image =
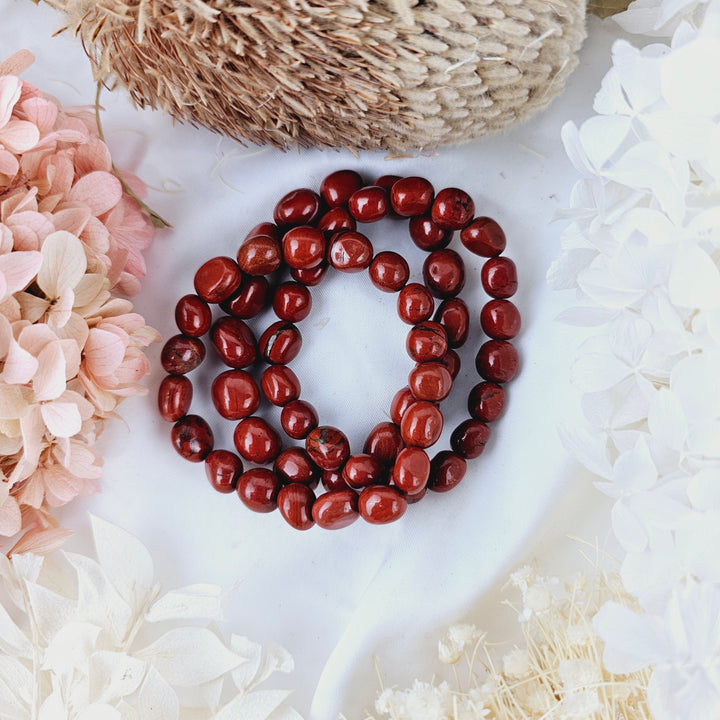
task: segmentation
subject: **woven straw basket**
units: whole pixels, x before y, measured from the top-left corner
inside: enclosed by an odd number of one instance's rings
[[[287,147],[293,145],[380,149],[396,152],[429,150],[444,144],[464,142],[518,123],[546,106],[561,89],[577,61],[576,53],[585,35],[585,0],[221,0],[46,0],[67,14],[67,28],[80,35],[100,80],[124,85],[137,105],[163,108],[175,117],[241,139]]]

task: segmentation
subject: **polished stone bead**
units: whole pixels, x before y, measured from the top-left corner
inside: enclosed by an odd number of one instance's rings
[[[252,416],[243,419],[237,424],[233,436],[235,446],[241,456],[248,461],[261,465],[271,462],[277,457],[281,450],[282,443],[279,435],[272,426],[262,418]]]
[[[229,451],[220,449],[211,451],[205,459],[205,467],[206,475],[213,488],[219,492],[227,494],[233,492],[236,488],[238,480],[243,471],[243,467],[242,462],[238,456]]]
[[[459,233],[462,244],[473,254],[483,257],[494,257],[500,255],[506,248],[506,238],[502,229],[495,220],[487,217],[477,217]]]
[[[264,370],[261,377],[261,387],[264,395],[273,405],[280,406],[285,406],[290,402],[299,398],[301,390],[301,384],[295,373],[288,367],[284,365],[272,365]]]
[[[342,471],[343,477],[348,486],[352,488],[357,489],[375,484],[386,484],[386,473],[384,468],[380,461],[372,455],[368,454],[359,454],[357,455],[352,455],[346,460]]]
[[[425,251],[429,252],[445,248],[452,240],[453,231],[439,227],[432,219],[429,215],[425,215],[411,218],[409,224],[409,233],[412,240],[416,246]]]
[[[492,297],[497,298],[506,299],[514,295],[518,288],[517,269],[515,264],[511,259],[504,257],[492,257],[485,262],[481,270],[481,282],[486,292]]]
[[[197,415],[186,415],[175,423],[171,432],[171,441],[177,452],[184,458],[192,462],[202,462],[212,450],[214,443],[214,438],[211,428],[203,418]]]
[[[333,207],[321,217],[317,225],[318,229],[328,233],[338,232],[343,230],[354,231],[358,228],[356,221],[345,207]]]
[[[460,424],[453,432],[451,436],[451,446],[454,452],[463,457],[469,459],[478,457],[483,451],[490,436],[490,429],[488,425],[480,421],[473,419],[468,419]]]
[[[312,306],[312,300],[311,293],[305,285],[297,282],[285,282],[278,286],[273,295],[273,309],[278,318],[290,322],[298,322],[306,318],[310,313]]]
[[[491,422],[495,420],[499,417],[503,410],[505,399],[505,391],[502,386],[495,383],[487,382],[481,382],[473,387],[470,392],[468,398],[468,411],[473,418],[484,422]]]
[[[400,491],[393,487],[381,486],[369,486],[362,491],[358,499],[358,510],[363,519],[372,524],[384,524],[392,522],[403,516],[407,508],[407,500]]]
[[[448,337],[445,329],[440,323],[432,321],[424,321],[414,326],[408,333],[406,340],[406,349],[410,357],[417,362],[426,362],[442,358],[448,350]]]
[[[336,470],[322,470],[322,484],[327,492],[332,492],[340,490],[348,490],[349,488],[342,475],[342,471],[340,469]]]
[[[472,221],[475,209],[473,199],[464,191],[457,188],[445,188],[437,193],[431,209],[431,218],[440,228],[451,230],[459,230],[465,227]]]
[[[225,316],[218,319],[211,330],[211,339],[220,357],[225,364],[236,369],[247,367],[257,359],[257,344],[250,328],[244,321],[238,318]]]
[[[197,338],[180,335],[174,335],[163,346],[160,357],[162,366],[166,372],[176,375],[183,375],[197,368],[205,358],[205,347],[202,341]]]
[[[361,272],[369,267],[373,258],[373,248],[369,239],[363,233],[343,231],[334,235],[331,241],[328,254],[329,263],[336,269],[343,272],[352,273]]]
[[[230,420],[238,420],[250,416],[258,409],[260,402],[260,395],[256,382],[250,374],[242,370],[234,369],[222,373],[216,377],[211,386],[211,395],[213,403],[219,414],[223,417]]]
[[[261,276],[269,274],[277,270],[282,263],[283,257],[280,242],[269,236],[257,235],[245,241],[238,251],[237,256],[237,263],[243,272],[251,276]]]
[[[434,196],[434,189],[431,183],[425,178],[412,176],[400,179],[393,184],[390,193],[390,200],[394,211],[401,217],[409,217],[422,215],[428,212],[433,204]]]
[[[251,468],[242,473],[238,480],[236,490],[240,499],[250,510],[260,513],[270,513],[277,507],[277,499],[282,485],[280,480],[274,472],[266,468]]]
[[[503,299],[494,299],[485,304],[480,313],[480,321],[483,331],[491,338],[503,340],[508,340],[514,338],[519,333],[521,326],[521,319],[520,314],[517,308],[511,301]]]
[[[423,278],[426,286],[431,293],[438,297],[444,298],[453,297],[460,293],[465,284],[465,268],[461,257],[455,251],[448,249],[434,251],[428,255],[423,264]]]
[[[311,268],[292,268],[290,272],[291,276],[294,280],[307,286],[316,286],[321,282],[327,272],[330,264],[324,260],[318,265]]]
[[[275,207],[273,215],[274,220],[277,225],[283,227],[304,225],[311,224],[317,216],[321,207],[321,200],[319,195],[311,189],[301,188],[292,191],[283,196]]]
[[[518,372],[519,359],[517,351],[510,342],[502,340],[489,340],[480,347],[476,357],[476,368],[481,377],[490,382],[504,383],[513,379]]]
[[[443,326],[447,334],[448,342],[451,348],[457,348],[462,346],[466,341],[469,334],[470,326],[470,317],[469,310],[465,302],[459,298],[449,298],[442,301],[435,314],[434,319]]]
[[[390,210],[390,204],[387,190],[378,186],[366,186],[355,191],[351,196],[348,202],[348,209],[353,218],[362,223],[369,223],[377,221],[387,216]]]
[[[371,455],[384,465],[391,465],[395,460],[398,454],[404,446],[399,426],[393,422],[381,422],[374,427],[369,434],[365,442],[363,449],[364,453]]]
[[[439,402],[446,398],[452,389],[453,379],[448,369],[439,362],[423,362],[418,364],[409,372],[408,384],[416,400],[428,400],[434,402]]]
[[[281,425],[286,434],[293,439],[297,440],[306,438],[309,433],[318,426],[318,416],[314,407],[308,402],[301,400],[293,400],[283,407],[281,414]]]
[[[429,319],[432,315],[434,308],[434,301],[430,292],[424,285],[417,283],[410,283],[401,290],[398,295],[397,308],[400,319],[404,322],[413,325]]]
[[[219,303],[227,299],[235,293],[240,285],[242,278],[242,273],[236,262],[230,257],[219,256],[206,261],[197,271],[194,278],[194,285],[197,295],[207,303]]]
[[[329,492],[319,496],[315,501],[312,508],[312,517],[319,527],[326,529],[340,529],[348,526],[357,520],[359,516],[358,509],[358,496],[353,490],[340,490],[339,491]]]
[[[361,176],[356,171],[350,170],[340,170],[332,173],[324,178],[320,187],[320,194],[330,208],[347,205],[352,194],[364,186],[364,182]]]
[[[274,461],[273,469],[284,484],[297,482],[309,485],[317,485],[322,471],[314,464],[305,450],[299,447],[291,447],[282,451]]]
[[[350,455],[348,439],[339,429],[331,426],[320,426],[312,430],[305,439],[305,447],[313,462],[324,470],[331,470],[340,469]]]
[[[461,360],[457,352],[450,348],[443,357],[437,360],[448,369],[453,380],[457,377],[461,367]]]
[[[175,319],[177,326],[181,333],[187,336],[199,338],[209,330],[212,323],[212,313],[208,304],[198,296],[193,294],[189,294],[180,298],[175,308]]]
[[[390,409],[390,414],[392,422],[398,426],[401,424],[402,418],[407,410],[416,400],[410,388],[406,386],[397,392],[392,399]]]
[[[377,288],[385,292],[396,292],[402,289],[408,281],[410,273],[407,261],[400,254],[390,251],[384,251],[377,254],[374,258],[369,269],[369,275],[372,282]]]
[[[464,458],[452,451],[445,450],[437,453],[431,461],[431,467],[428,488],[433,491],[438,492],[446,492],[452,489],[460,483],[465,475],[467,467],[467,463]]]
[[[419,400],[413,404],[405,411],[400,424],[402,438],[406,445],[424,448],[432,446],[440,437],[443,426],[443,415],[436,405],[429,401]]]
[[[273,364],[286,364],[292,361],[299,353],[302,343],[302,336],[296,326],[285,321],[278,321],[269,326],[261,336],[259,342],[260,353],[266,362]]]
[[[158,406],[160,414],[166,421],[175,422],[187,414],[191,405],[193,394],[193,387],[191,381],[186,377],[182,375],[168,375],[161,381],[158,392]]]
[[[276,224],[269,222],[261,222],[252,228],[246,235],[245,240],[249,239],[256,236],[270,236],[276,240],[280,240],[283,233]]]
[[[246,276],[235,294],[220,304],[221,309],[228,314],[241,319],[247,319],[255,317],[265,306],[269,293],[269,282],[264,276]]]
[[[282,250],[285,263],[290,267],[296,269],[308,269],[313,268],[321,264],[325,257],[327,244],[325,234],[317,228],[307,225],[302,225],[289,230],[282,238]]]
[[[312,515],[312,508],[315,501],[315,495],[311,488],[301,483],[292,483],[282,488],[278,494],[277,501],[278,507],[283,518],[294,528],[298,530],[308,530],[315,524]]]
[[[403,178],[398,175],[387,174],[389,175],[383,175],[377,178],[372,184],[375,186],[382,188],[389,194],[393,185],[399,180]]]
[[[420,501],[427,493],[427,485],[422,488],[416,493],[412,494],[404,494],[407,501],[408,505],[414,504]]]
[[[394,483],[398,488],[409,495],[413,495],[420,492],[427,484],[430,472],[430,460],[427,454],[423,449],[416,447],[405,447],[398,455],[394,465],[392,474]]]

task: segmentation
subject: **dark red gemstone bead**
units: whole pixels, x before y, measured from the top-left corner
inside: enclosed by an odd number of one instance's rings
[[[293,483],[282,488],[278,494],[277,501],[278,507],[283,518],[294,528],[298,530],[308,530],[315,524],[312,515],[312,508],[315,501],[315,495],[311,488],[301,483]]]
[[[412,327],[406,338],[406,349],[410,357],[417,362],[426,362],[441,359],[446,353],[448,349],[448,339],[445,328],[437,322],[431,321],[424,321]]]
[[[482,422],[472,419],[468,419],[460,424],[453,432],[451,436],[451,446],[454,452],[463,457],[469,459],[478,457],[483,451],[490,436],[490,430],[489,426]]]
[[[311,224],[320,212],[321,202],[319,195],[311,189],[301,188],[292,191],[283,196],[275,207],[273,215],[276,225],[285,227]]]
[[[405,322],[412,325],[428,320],[432,315],[434,308],[434,301],[432,296],[426,287],[418,283],[410,283],[399,292],[397,305],[399,318]]]
[[[214,450],[205,457],[205,467],[206,475],[213,488],[219,492],[227,494],[233,492],[236,488],[238,480],[243,471],[243,467],[242,462],[238,456],[229,451],[220,449],[221,450]]]
[[[424,448],[432,446],[440,437],[443,426],[443,416],[438,407],[430,401],[420,400],[413,404],[405,411],[400,424],[402,438],[406,445]]]
[[[285,406],[290,402],[299,398],[301,389],[301,384],[295,373],[288,367],[284,365],[272,365],[264,370],[261,379],[261,387],[264,395],[273,405],[280,406]]]
[[[449,349],[443,357],[437,360],[448,369],[453,380],[457,377],[461,367],[461,361],[459,356],[455,350]]]
[[[182,334],[192,337],[200,337],[208,331],[212,323],[212,313],[208,304],[198,296],[193,294],[189,294],[182,297],[176,305],[175,312],[175,320],[178,328]]]
[[[411,494],[404,494],[407,501],[408,505],[414,504],[420,501],[427,493],[427,485],[422,488],[417,493]]]
[[[297,356],[301,348],[302,342],[302,336],[294,324],[283,321],[278,321],[269,326],[262,335],[259,341],[259,349],[262,356],[269,364],[287,364]]]
[[[276,224],[269,222],[261,222],[252,228],[246,235],[245,240],[249,239],[256,236],[270,236],[276,240],[280,240],[283,234]]]
[[[363,448],[363,452],[373,456],[381,463],[385,465],[391,465],[395,460],[398,454],[404,446],[399,426],[393,422],[381,422],[372,429],[366,440]]]
[[[407,501],[403,494],[395,488],[383,486],[369,486],[362,491],[358,499],[358,510],[363,519],[372,524],[384,524],[392,522],[403,516],[407,508]]]
[[[409,234],[416,246],[423,250],[428,252],[445,248],[451,242],[453,231],[442,228],[435,224],[429,215],[410,218],[409,227]]]
[[[347,231],[338,233],[334,236],[329,247],[328,258],[332,266],[340,271],[351,273],[359,272],[368,268],[373,260],[373,248],[369,239],[361,233]]]
[[[211,388],[211,395],[213,403],[219,414],[223,417],[230,420],[238,420],[250,416],[258,409],[260,402],[260,395],[256,382],[250,374],[242,370],[235,369],[223,372],[214,379]]]
[[[211,428],[205,420],[197,415],[186,415],[174,424],[171,433],[172,443],[178,453],[184,458],[192,462],[202,462],[213,449],[214,437]]]
[[[437,193],[431,209],[431,218],[441,228],[452,230],[459,230],[465,227],[472,221],[475,209],[473,199],[464,191],[457,188],[445,188]]]
[[[446,492],[452,489],[460,483],[464,477],[466,472],[467,464],[466,460],[462,457],[454,452],[445,450],[440,452],[432,459],[428,488],[433,491],[438,492]]]
[[[461,257],[454,251],[449,249],[435,250],[427,256],[423,265],[423,277],[426,287],[435,295],[442,298],[453,297],[461,291],[465,283],[465,268]]]
[[[372,282],[377,288],[385,292],[396,292],[402,289],[408,281],[410,273],[407,261],[400,254],[390,251],[385,251],[377,254],[374,258],[369,269],[369,275]]]
[[[503,383],[512,380],[517,373],[519,361],[517,350],[510,342],[502,340],[489,340],[481,346],[476,357],[476,368],[481,377],[490,382]]]
[[[273,468],[283,483],[288,484],[288,483],[297,482],[309,485],[317,484],[319,480],[321,472],[319,468],[314,464],[305,450],[299,447],[292,447],[284,450],[279,454],[274,463]]]
[[[494,257],[500,255],[506,248],[506,238],[502,229],[495,220],[485,217],[477,217],[470,224],[461,231],[460,238],[463,245],[473,254],[484,257]]]
[[[324,261],[313,268],[304,268],[302,269],[292,268],[290,272],[291,276],[294,280],[307,286],[315,286],[319,284],[325,275],[329,267],[328,261]]]
[[[250,365],[257,359],[257,346],[252,332],[246,323],[238,318],[225,316],[218,319],[211,330],[211,337],[213,344],[224,363],[233,368],[242,368]]]
[[[390,192],[390,198],[393,210],[401,217],[409,217],[422,215],[430,210],[434,199],[434,189],[432,185],[427,179],[419,177],[407,177],[394,182]]]
[[[308,269],[313,268],[321,264],[325,257],[327,244],[324,233],[317,228],[307,225],[302,225],[289,230],[282,238],[282,250],[284,259],[287,265],[295,269]]]
[[[333,207],[326,213],[322,217],[319,221],[317,227],[321,230],[327,233],[332,233],[344,230],[353,231],[357,230],[357,223],[345,207]]]
[[[452,389],[453,379],[448,369],[442,364],[438,362],[423,362],[418,364],[409,372],[408,384],[416,400],[428,400],[434,402],[439,402],[446,398]]]
[[[293,400],[283,407],[281,414],[281,424],[286,434],[290,437],[297,440],[306,438],[309,433],[318,426],[318,416],[316,411],[310,403],[300,400]]]
[[[281,487],[281,481],[275,473],[265,468],[251,468],[244,472],[238,480],[236,490],[240,499],[250,510],[260,513],[272,512],[277,506],[277,500]]]
[[[269,236],[257,235],[245,241],[238,251],[237,256],[237,262],[242,271],[248,275],[255,276],[261,276],[269,274],[277,270],[280,266],[283,260],[282,250],[279,241]]]
[[[166,421],[175,422],[187,414],[191,405],[193,393],[193,387],[191,381],[186,377],[182,375],[168,375],[161,381],[158,392],[158,407],[161,415]]]
[[[396,393],[391,403],[390,412],[392,422],[398,426],[401,424],[402,418],[409,407],[416,401],[410,388],[406,386]]]
[[[369,223],[377,221],[387,216],[390,210],[390,204],[387,191],[379,186],[367,186],[355,191],[351,196],[348,202],[348,209],[350,213],[358,222]]]
[[[341,490],[333,492],[328,492],[318,497],[315,501],[312,508],[312,516],[317,525],[325,529],[340,529],[348,526],[357,520],[359,516],[358,509],[358,496],[353,490]]]
[[[393,185],[398,181],[402,179],[402,177],[397,175],[382,175],[376,179],[373,183],[373,185],[382,188],[389,194]]]
[[[312,306],[312,298],[310,292],[306,286],[297,282],[284,282],[276,288],[273,298],[273,310],[280,320],[284,320],[290,322],[298,322],[306,318],[310,313]]]
[[[386,474],[384,467],[377,458],[369,454],[360,454],[356,455],[352,455],[348,458],[343,467],[342,474],[345,481],[349,487],[356,489],[376,484],[385,484]]]
[[[207,303],[219,303],[227,299],[234,294],[240,285],[242,278],[242,273],[238,265],[232,258],[220,256],[206,261],[197,271],[194,278],[194,284],[197,295]]]
[[[233,434],[233,440],[236,448],[241,456],[251,462],[261,465],[273,461],[281,451],[281,439],[277,432],[264,419],[253,416],[245,418],[238,423]]]
[[[495,299],[486,303],[482,309],[480,316],[481,327],[488,336],[495,339],[506,340],[512,339],[520,332],[521,322],[520,314],[517,308],[511,301],[503,299]]]
[[[222,310],[228,314],[241,319],[247,319],[255,317],[265,306],[269,293],[269,282],[264,276],[246,276],[243,280],[239,289],[232,297],[219,304]]]
[[[518,287],[517,270],[515,264],[511,259],[504,257],[494,257],[487,260],[484,264],[481,271],[481,281],[485,290],[491,297],[505,299],[514,295]]]
[[[447,339],[450,347],[455,348],[461,347],[466,341],[469,334],[470,324],[470,317],[469,310],[465,302],[459,298],[448,298],[443,301],[438,308],[435,314],[434,319],[443,326],[447,334]]]
[[[416,447],[405,447],[398,455],[393,468],[393,477],[394,483],[399,489],[408,494],[413,495],[420,492],[427,484],[430,472],[430,460],[427,454],[423,449]]]
[[[468,398],[468,411],[473,418],[484,422],[491,422],[495,420],[499,417],[503,410],[505,399],[505,391],[502,386],[489,382],[481,382],[473,387]]]
[[[352,194],[364,186],[363,178],[356,172],[352,170],[340,170],[332,173],[323,179],[320,188],[320,193],[329,208],[334,208],[347,204]]]
[[[312,430],[305,439],[305,447],[312,460],[323,470],[334,470],[340,468],[351,454],[347,437],[339,430],[331,426],[320,426]]]
[[[205,346],[201,340],[183,335],[175,335],[166,342],[161,351],[161,363],[166,372],[176,375],[183,375],[197,368],[205,358]]]
[[[331,492],[342,490],[349,490],[348,486],[343,477],[341,470],[322,470],[322,484],[326,491]]]

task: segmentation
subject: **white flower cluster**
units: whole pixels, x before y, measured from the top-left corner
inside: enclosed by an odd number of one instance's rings
[[[563,431],[567,447],[601,479],[597,487],[615,499],[611,527],[625,551],[621,574],[626,589],[637,598],[645,612],[639,615],[611,602],[596,617],[595,628],[606,642],[605,661],[609,670],[620,673],[652,666],[649,700],[655,720],[720,719],[720,561],[716,553],[720,538],[720,0],[638,0],[618,19],[626,29],[651,34],[673,33],[670,44],[651,44],[639,50],[621,39],[612,46],[613,65],[594,100],[595,115],[578,127],[568,122],[561,132],[568,156],[582,177],[573,189],[562,253],[547,275],[552,288],[576,290],[577,305],[561,314],[565,322],[593,328],[574,363],[573,380],[581,389],[586,426]]]

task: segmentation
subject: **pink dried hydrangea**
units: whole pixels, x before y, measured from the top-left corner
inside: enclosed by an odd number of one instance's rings
[[[0,65],[0,536],[12,537],[22,533],[14,551],[48,552],[68,534],[58,527],[49,510],[78,496],[97,492],[102,460],[91,448],[105,420],[125,397],[146,391],[137,383],[150,371],[144,349],[159,338],[127,301],[112,292],[135,293],[145,272],[142,251],[148,247],[154,232],[150,219],[113,173],[110,155],[90,112],[65,109],[17,76],[33,59],[24,51]],[[137,178],[131,178],[134,191],[143,189]]]

